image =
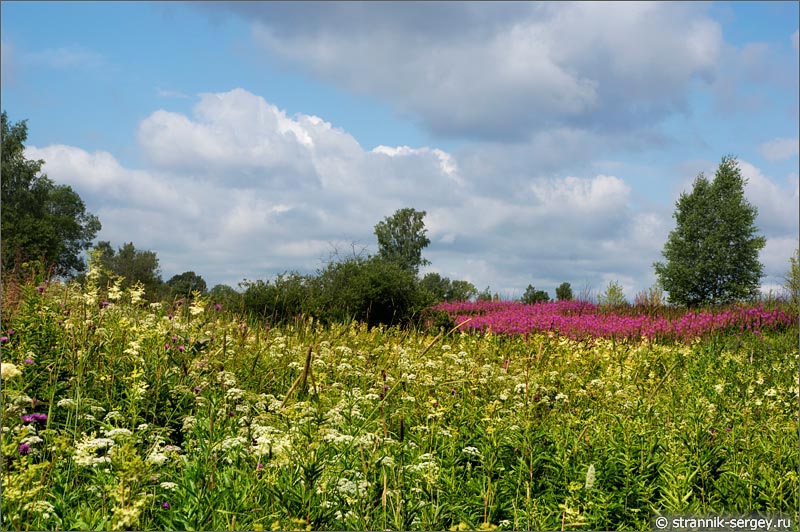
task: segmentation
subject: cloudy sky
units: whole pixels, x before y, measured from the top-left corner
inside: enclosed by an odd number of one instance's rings
[[[758,226],[768,242],[760,257],[765,266],[764,289],[780,284],[798,240],[798,2],[630,3],[458,3],[231,3],[3,2],[2,8],[2,106],[12,122],[28,119],[28,156],[43,160],[49,178],[72,186],[103,223],[98,239],[157,251],[164,280],[189,269],[201,274],[210,285],[270,278],[283,271],[314,272],[335,252],[377,251],[373,225],[403,206],[427,211],[429,270],[487,287],[506,297],[519,297],[529,283],[550,293],[565,280],[577,291],[619,281],[629,298],[655,281],[653,266],[673,225],[674,202],[701,171],[711,177],[724,154],[736,155],[747,180],[746,197],[759,208]]]

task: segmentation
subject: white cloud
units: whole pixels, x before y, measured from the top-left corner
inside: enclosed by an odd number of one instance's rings
[[[764,158],[770,161],[780,161],[789,159],[793,157],[797,157],[800,150],[800,139],[796,138],[784,138],[780,137],[771,140],[760,145],[759,151]]]
[[[488,151],[486,143],[453,154],[435,147],[381,146],[365,151],[351,135],[318,117],[300,114],[291,117],[257,95],[238,89],[223,93],[202,95],[191,117],[163,110],[154,112],[139,124],[139,142],[149,164],[141,169],[125,168],[112,154],[59,145],[28,149],[27,157],[46,160],[45,170],[55,181],[72,185],[104,223],[100,238],[119,245],[127,241],[158,253],[165,277],[193,268],[211,284],[263,278],[288,270],[314,271],[335,248],[347,254],[351,241],[376,252],[373,226],[396,209],[409,206],[427,211],[426,225],[431,243],[425,254],[442,274],[518,296],[528,283],[551,291],[565,280],[577,290],[586,283],[598,289],[613,278],[623,283],[629,296],[653,283],[652,262],[658,259],[670,226],[671,204],[660,211],[635,206],[631,185],[616,175],[578,173],[541,176],[520,166],[515,178],[498,185],[513,193],[485,193],[502,173],[503,150]],[[743,171],[751,180],[747,194],[762,209],[764,225],[775,235],[784,239],[796,225],[797,184],[793,197],[754,167],[743,163]]]
[[[757,223],[762,229],[768,238],[783,238],[793,235],[797,235],[800,230],[800,193],[798,189],[798,180],[796,176],[787,180],[786,186],[781,186],[763,174],[757,167],[746,161],[740,159],[739,164],[743,175],[747,180],[745,191],[746,198],[758,208],[758,214]]]
[[[793,48],[796,53],[800,50],[800,30],[795,30],[795,31],[791,36],[791,40]]]
[[[705,13],[707,7],[689,4],[576,2],[572,3],[473,4],[469,3],[421,4],[411,10],[386,3],[337,3],[316,5],[312,14],[304,5],[237,3],[210,7],[233,11],[253,22],[253,35],[271,57],[356,92],[366,93],[391,103],[399,112],[412,115],[434,133],[487,139],[520,138],[553,126],[592,128],[648,127],[671,112],[685,110],[688,87],[695,79],[712,80],[723,39],[720,26]]]

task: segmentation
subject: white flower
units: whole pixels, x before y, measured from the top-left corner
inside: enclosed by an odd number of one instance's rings
[[[169,482],[165,481],[160,483],[160,487],[163,489],[168,490],[173,490],[177,488],[177,484],[173,482]]]
[[[73,399],[69,398],[62,398],[57,402],[57,406],[60,407],[74,407],[76,403]]]
[[[462,453],[479,458],[483,457],[482,456],[482,453],[475,447],[471,446],[467,446],[462,449]]]
[[[21,371],[12,363],[0,363],[0,377],[5,380],[21,375]]]
[[[123,437],[130,436],[132,433],[129,429],[123,428],[116,428],[105,431],[106,437],[110,438]]]

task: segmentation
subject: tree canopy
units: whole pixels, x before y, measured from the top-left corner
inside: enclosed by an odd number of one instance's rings
[[[756,297],[763,268],[758,256],[766,241],[758,233],[755,223],[757,209],[747,201],[744,195],[745,180],[735,158],[726,155],[722,160],[711,183],[700,173],[695,180],[692,193],[682,193],[676,204],[676,227],[670,234],[662,252],[667,262],[654,263],[655,271],[661,285],[667,291],[669,302],[690,307],[708,304],[723,304]]]
[[[402,268],[416,274],[421,266],[429,264],[427,260],[422,257],[422,250],[431,242],[425,235],[426,231],[423,220],[426,211],[418,211],[412,208],[398,209],[391,217],[386,218],[375,226],[374,231],[377,237],[379,246],[378,256],[382,259],[396,264]]]
[[[69,276],[86,268],[81,253],[89,248],[101,225],[97,217],[87,212],[84,203],[78,194],[66,185],[57,185],[41,172],[44,160],[27,160],[24,153],[27,130],[26,121],[9,124],[6,112],[2,112],[2,218],[0,230],[2,234],[2,265],[4,269],[12,269],[16,261],[29,261],[43,258],[46,265],[52,266],[56,275]]]

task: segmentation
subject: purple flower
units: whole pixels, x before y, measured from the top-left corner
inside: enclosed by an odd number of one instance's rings
[[[1,336],[0,339],[0,343],[7,343],[9,341],[9,337],[7,336]]]
[[[8,331],[8,335],[11,336],[15,333],[15,330],[13,329],[9,329]]]
[[[231,417],[235,417],[235,411],[233,410],[229,410],[229,416]]]
[[[39,285],[37,288],[40,294],[43,294],[45,290],[45,286],[43,285]]]
[[[108,307],[110,304],[110,302],[106,301],[104,301],[100,303],[100,307],[103,308]]]
[[[257,466],[257,470],[262,471],[264,467],[262,463],[258,463]]]
[[[30,445],[26,443],[23,443],[18,446],[18,451],[20,455],[24,456],[29,454],[30,450]]]
[[[169,343],[165,343],[164,347],[166,351],[167,350],[170,349],[170,345]]]
[[[39,413],[30,414],[22,415],[21,418],[24,423],[32,423],[39,422],[43,423],[47,421],[47,415]]]
[[[34,360],[31,358],[26,358],[24,362],[26,365],[30,365],[34,364]]]
[[[199,386],[195,386],[193,389],[193,390],[195,393],[199,393],[201,391],[201,387]]]
[[[222,305],[218,303],[214,305],[215,310],[218,311],[222,310]]]
[[[185,347],[183,345],[179,345],[177,348],[177,349],[179,352],[183,352],[185,351]]]
[[[167,502],[163,502],[161,505],[163,509],[168,509],[170,508],[170,504]]]

